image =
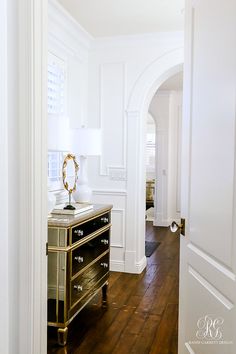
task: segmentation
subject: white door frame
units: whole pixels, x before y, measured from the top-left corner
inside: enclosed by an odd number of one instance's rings
[[[127,164],[128,168],[127,173],[127,216],[126,235],[125,270],[127,272],[140,273],[146,267],[146,261],[144,245],[145,237],[145,180],[144,176],[145,172],[145,120],[151,100],[157,90],[161,85],[165,81],[170,77],[183,70],[184,53],[183,47],[171,51],[160,57],[147,68],[139,78],[133,89],[128,103],[127,112]]]
[[[1,192],[0,215],[0,232],[1,238],[0,261],[0,276],[1,292],[0,299],[1,315],[0,348],[1,353],[5,352],[8,353],[9,349],[9,278],[8,280],[9,268],[8,251],[9,247],[8,230],[8,134],[7,99],[7,0],[2,0],[0,3],[0,54],[1,52],[0,61],[0,78],[1,76],[0,85],[0,144],[1,148],[0,161],[1,170],[0,177]]]
[[[47,90],[47,0],[22,0],[18,8],[19,14],[19,110],[20,168],[19,174],[20,186],[20,201],[19,205],[20,221],[19,235],[20,239],[19,254],[19,304],[19,354],[42,354],[47,352],[47,264],[46,251],[47,229],[47,116],[46,112],[47,102],[46,98]]]

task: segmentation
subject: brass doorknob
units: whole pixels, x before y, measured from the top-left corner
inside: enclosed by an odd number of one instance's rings
[[[170,226],[170,230],[173,234],[174,233],[178,230],[180,229],[180,233],[184,236],[185,236],[185,219],[181,219],[181,223],[179,225],[177,222],[173,221]]]

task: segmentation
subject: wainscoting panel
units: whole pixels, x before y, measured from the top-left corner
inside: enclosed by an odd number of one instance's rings
[[[126,152],[125,143],[125,104],[126,82],[126,64],[122,62],[117,63],[103,63],[100,67],[100,127],[101,125],[103,135],[102,140],[103,141],[101,162],[100,169],[100,175],[104,175],[106,176],[109,174],[108,167],[116,167],[125,168],[125,150]]]
[[[111,248],[119,248],[124,249],[125,245],[125,230],[126,198],[126,191],[120,190],[97,190],[93,192],[93,202],[103,204],[113,204],[112,213],[112,220],[111,241]]]

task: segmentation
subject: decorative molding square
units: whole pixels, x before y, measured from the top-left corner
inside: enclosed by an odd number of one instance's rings
[[[111,235],[112,242],[111,243],[111,247],[118,248],[124,248],[125,244],[124,239],[125,241],[125,209],[117,208],[113,208],[111,212],[112,214],[112,225],[113,223],[113,219],[116,214],[120,215],[120,218],[119,227],[116,227],[116,229],[120,234],[120,239],[117,243],[115,239],[114,241],[116,242],[113,242],[114,236],[113,238],[114,233],[113,232],[113,228],[110,229],[112,230]]]
[[[108,170],[109,179],[115,181],[126,181],[127,179],[127,172],[125,168],[124,167],[120,167],[110,166],[109,165]]]
[[[110,136],[109,131],[110,115],[114,115],[114,112],[117,112],[116,107],[108,107],[108,102],[110,102],[110,87],[104,87],[107,82],[106,80],[111,80],[111,76],[109,71],[116,73],[120,70],[122,73],[119,77],[120,91],[115,96],[117,100],[119,96],[122,103],[118,105],[120,107],[119,120],[119,124],[123,124],[120,128],[122,131],[122,139],[121,143],[122,153],[118,161],[115,161],[115,156],[112,157],[112,161],[105,161],[105,155],[104,151],[110,151],[109,146],[102,146],[103,153],[100,159],[100,176],[109,176],[109,169],[115,167],[125,169],[126,167],[126,150],[127,146],[126,137],[126,116],[125,111],[126,103],[127,79],[127,62],[108,62],[100,64],[100,71],[99,75],[100,87],[100,127],[101,127],[103,136]],[[118,90],[118,81],[115,86],[114,77],[113,77],[111,85],[114,89]],[[106,113],[108,117],[108,121],[106,123]],[[103,133],[107,130],[107,134]],[[115,165],[114,167],[111,163]],[[105,94],[108,92],[108,95]],[[108,109],[108,112],[105,111]]]
[[[103,189],[95,189],[97,190],[93,190],[93,194],[96,195],[100,195],[117,196],[122,196],[126,197],[127,195],[127,191],[125,190],[121,190],[111,189],[107,190]]]
[[[232,310],[234,307],[234,305],[229,299],[210,283],[198,272],[189,265],[188,267],[188,271],[191,276],[212,295],[214,296],[216,300],[222,304],[227,310]]]

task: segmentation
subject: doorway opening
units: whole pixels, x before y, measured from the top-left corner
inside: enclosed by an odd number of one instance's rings
[[[184,53],[182,46],[158,58],[146,68],[135,84],[131,93],[126,110],[127,116],[127,142],[133,142],[127,145],[127,166],[129,166],[127,177],[127,213],[130,222],[127,223],[126,234],[126,245],[125,260],[127,259],[125,266],[125,272],[140,273],[146,268],[147,261],[145,254],[145,212],[146,214],[145,202],[146,178],[145,180],[146,166],[146,155],[145,151],[146,139],[146,119],[151,101],[158,89],[167,79],[183,70]],[[132,253],[130,249],[134,250]]]
[[[183,70],[165,80],[155,93],[150,103],[146,120],[146,209],[145,218],[146,222],[145,243],[145,255],[150,257],[150,247],[154,252],[158,244],[158,240],[147,241],[150,237],[150,232],[154,232],[156,226],[163,227],[169,226],[173,220],[179,223],[180,217],[180,155],[182,104],[183,76]]]
[[[146,220],[154,222],[154,210],[155,204],[154,206],[155,192],[155,185],[156,173],[155,168],[156,162],[155,164],[156,144],[156,123],[154,118],[149,111],[148,113],[146,123],[147,123],[146,128],[147,126],[146,133]]]

